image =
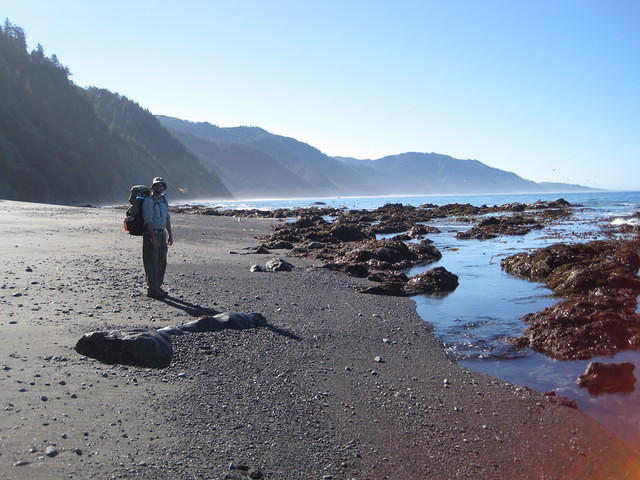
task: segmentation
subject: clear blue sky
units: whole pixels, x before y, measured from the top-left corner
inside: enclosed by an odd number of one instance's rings
[[[408,151],[437,152],[461,158],[473,158],[532,180],[579,183],[602,188],[640,190],[640,0],[468,0],[464,1],[286,0],[262,1],[64,0],[5,0],[1,6],[2,16],[25,29],[30,48],[41,42],[47,55],[54,53],[72,71],[72,79],[80,86],[100,86],[127,96],[152,112],[224,126],[253,125],[312,144],[327,154],[371,158]]]

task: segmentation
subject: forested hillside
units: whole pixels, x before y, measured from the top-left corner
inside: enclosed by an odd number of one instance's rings
[[[288,197],[360,194],[364,195],[384,193],[381,189],[379,179],[324,154],[317,149],[293,138],[275,135],[256,127],[242,127],[222,128],[206,122],[192,122],[165,116],[157,116],[161,123],[172,131],[186,145],[198,155],[203,164],[220,175],[226,185],[230,187],[234,196],[242,197],[275,196]]]
[[[270,196],[278,197],[353,195],[369,195],[496,193],[563,191],[578,191],[588,189],[578,185],[537,183],[520,177],[514,173],[490,167],[476,160],[463,160],[440,154],[409,152],[373,160],[361,160],[344,157],[329,157],[313,147],[296,139],[272,134],[258,127],[244,127],[222,128],[206,122],[193,122],[165,116],[157,116],[161,123],[169,129],[190,149],[195,152],[204,164],[219,175],[238,197]]]
[[[141,183],[149,183],[149,172],[155,172],[152,176],[164,176],[171,187],[171,198],[226,198],[232,196],[218,177],[206,169],[194,154],[186,149],[184,145],[168,132],[152,114],[127,98],[104,89],[90,88],[85,91],[99,118],[114,132],[143,148],[146,156],[144,171],[136,171],[136,178],[141,177]]]
[[[197,170],[189,171],[194,164],[167,165],[133,135],[124,136],[120,127],[108,127],[97,115],[85,92],[70,81],[68,69],[60,63],[54,54],[47,58],[41,45],[28,53],[24,30],[6,21],[0,32],[0,198],[55,203],[121,203],[127,198],[130,185],[137,183],[148,183],[154,175],[166,175],[169,179],[180,171],[180,183],[173,186],[182,188],[181,192],[175,189],[171,198],[197,196],[217,197],[228,196],[228,192],[221,188],[219,179],[196,164]]]

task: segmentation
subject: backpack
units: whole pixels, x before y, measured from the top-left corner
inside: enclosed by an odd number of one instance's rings
[[[131,235],[139,236],[143,234],[144,230],[144,222],[142,209],[142,205],[145,199],[150,196],[151,192],[150,187],[143,185],[136,185],[131,188],[129,199],[129,204],[124,221],[124,230],[128,232]]]

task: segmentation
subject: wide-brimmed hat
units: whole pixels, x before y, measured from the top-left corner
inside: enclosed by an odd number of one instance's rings
[[[162,184],[162,185],[166,190],[167,186],[166,183],[163,178],[164,177],[154,177],[154,178],[151,185],[152,187],[156,184]]]

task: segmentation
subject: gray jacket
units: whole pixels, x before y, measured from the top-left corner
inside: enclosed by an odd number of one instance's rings
[[[152,223],[154,230],[164,230],[170,217],[169,214],[168,202],[163,194],[159,199],[152,197],[148,197],[144,200],[142,208],[144,223]]]

